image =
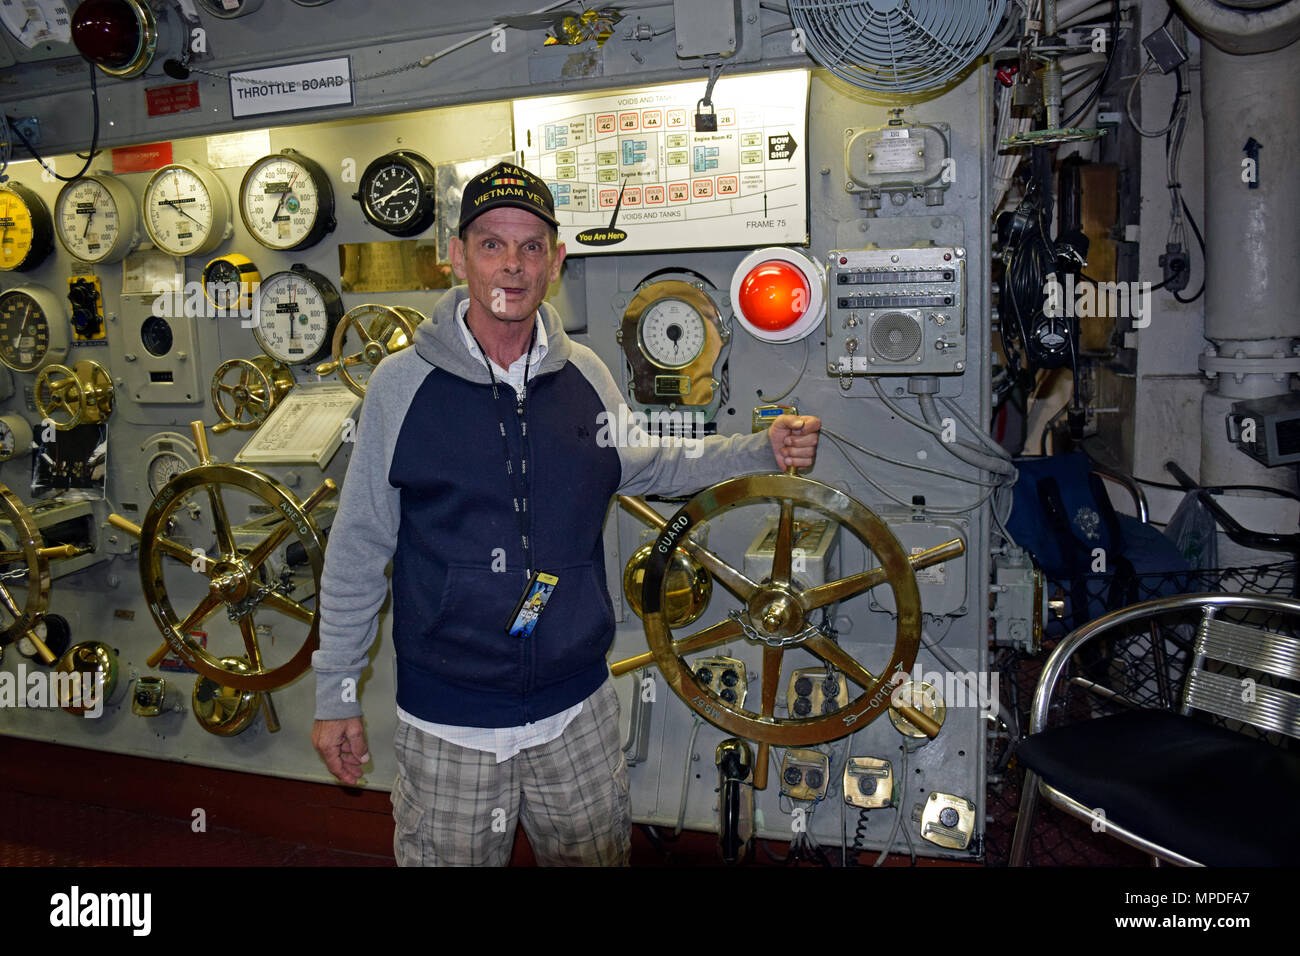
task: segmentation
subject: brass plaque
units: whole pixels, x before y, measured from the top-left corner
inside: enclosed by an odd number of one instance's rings
[[[362,243],[343,243],[339,245],[339,261],[342,292],[399,292],[450,288],[454,281],[450,263],[438,261],[436,243],[431,239],[402,239]]]

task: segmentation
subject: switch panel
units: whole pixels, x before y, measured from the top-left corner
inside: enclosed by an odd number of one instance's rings
[[[839,250],[829,252],[827,360],[829,369],[835,369],[840,376],[859,375],[959,374],[967,368],[966,340],[965,251],[961,246],[881,249]]]

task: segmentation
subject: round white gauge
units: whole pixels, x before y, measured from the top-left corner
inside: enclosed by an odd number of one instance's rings
[[[0,415],[0,461],[8,461],[26,452],[32,443],[33,431],[31,424],[21,415],[11,414]]]
[[[8,32],[19,42],[29,49],[44,41],[67,42],[70,36],[69,25],[71,21],[70,4],[64,0],[23,0],[16,2],[5,0],[0,6],[0,20]]]
[[[148,463],[147,476],[149,490],[156,497],[165,485],[175,476],[189,470],[191,466],[175,451],[161,452]]]
[[[263,280],[259,290],[258,323],[253,332],[262,350],[273,359],[290,365],[315,361],[330,351],[333,332],[343,312],[340,295],[323,275],[296,264],[290,271],[277,273]]]
[[[58,238],[67,251],[78,259],[87,262],[115,262],[125,257],[137,240],[138,216],[131,192],[118,178],[105,174],[90,174],[65,185],[56,200],[55,221]]]
[[[335,227],[333,192],[328,177],[321,166],[294,150],[287,149],[280,153],[267,156],[254,163],[245,174],[240,190],[240,213],[246,228],[257,241],[270,248],[280,250],[300,249],[313,245]]]
[[[667,368],[680,368],[692,362],[704,348],[706,336],[706,322],[697,309],[682,300],[670,297],[659,300],[646,309],[640,322],[639,339],[642,350],[655,363]]]
[[[146,184],[142,200],[145,226],[150,238],[158,248],[169,254],[182,257],[211,251],[230,234],[230,200],[224,184],[210,169],[194,164],[171,164],[158,169]]]

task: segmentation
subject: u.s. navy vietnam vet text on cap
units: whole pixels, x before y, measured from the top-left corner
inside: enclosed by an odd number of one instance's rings
[[[555,217],[553,196],[547,184],[528,170],[513,164],[502,162],[470,180],[463,193],[458,231],[462,238],[468,224],[479,215],[493,208],[508,206],[525,209],[554,226],[560,225]]]

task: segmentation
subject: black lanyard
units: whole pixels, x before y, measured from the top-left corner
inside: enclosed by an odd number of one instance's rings
[[[528,534],[529,526],[527,488],[527,422],[525,411],[532,352],[535,345],[537,332],[537,318],[533,319],[533,327],[529,342],[522,386],[517,393],[516,410],[520,420],[521,452],[519,475],[516,477],[506,432],[504,417],[500,413],[498,383],[489,357],[465,319],[465,327],[481,353],[489,375],[495,407],[498,412],[498,424],[502,440],[506,472],[511,484],[514,507],[519,519],[525,576],[531,575],[530,547]],[[518,483],[521,479],[523,483],[521,491]]]

